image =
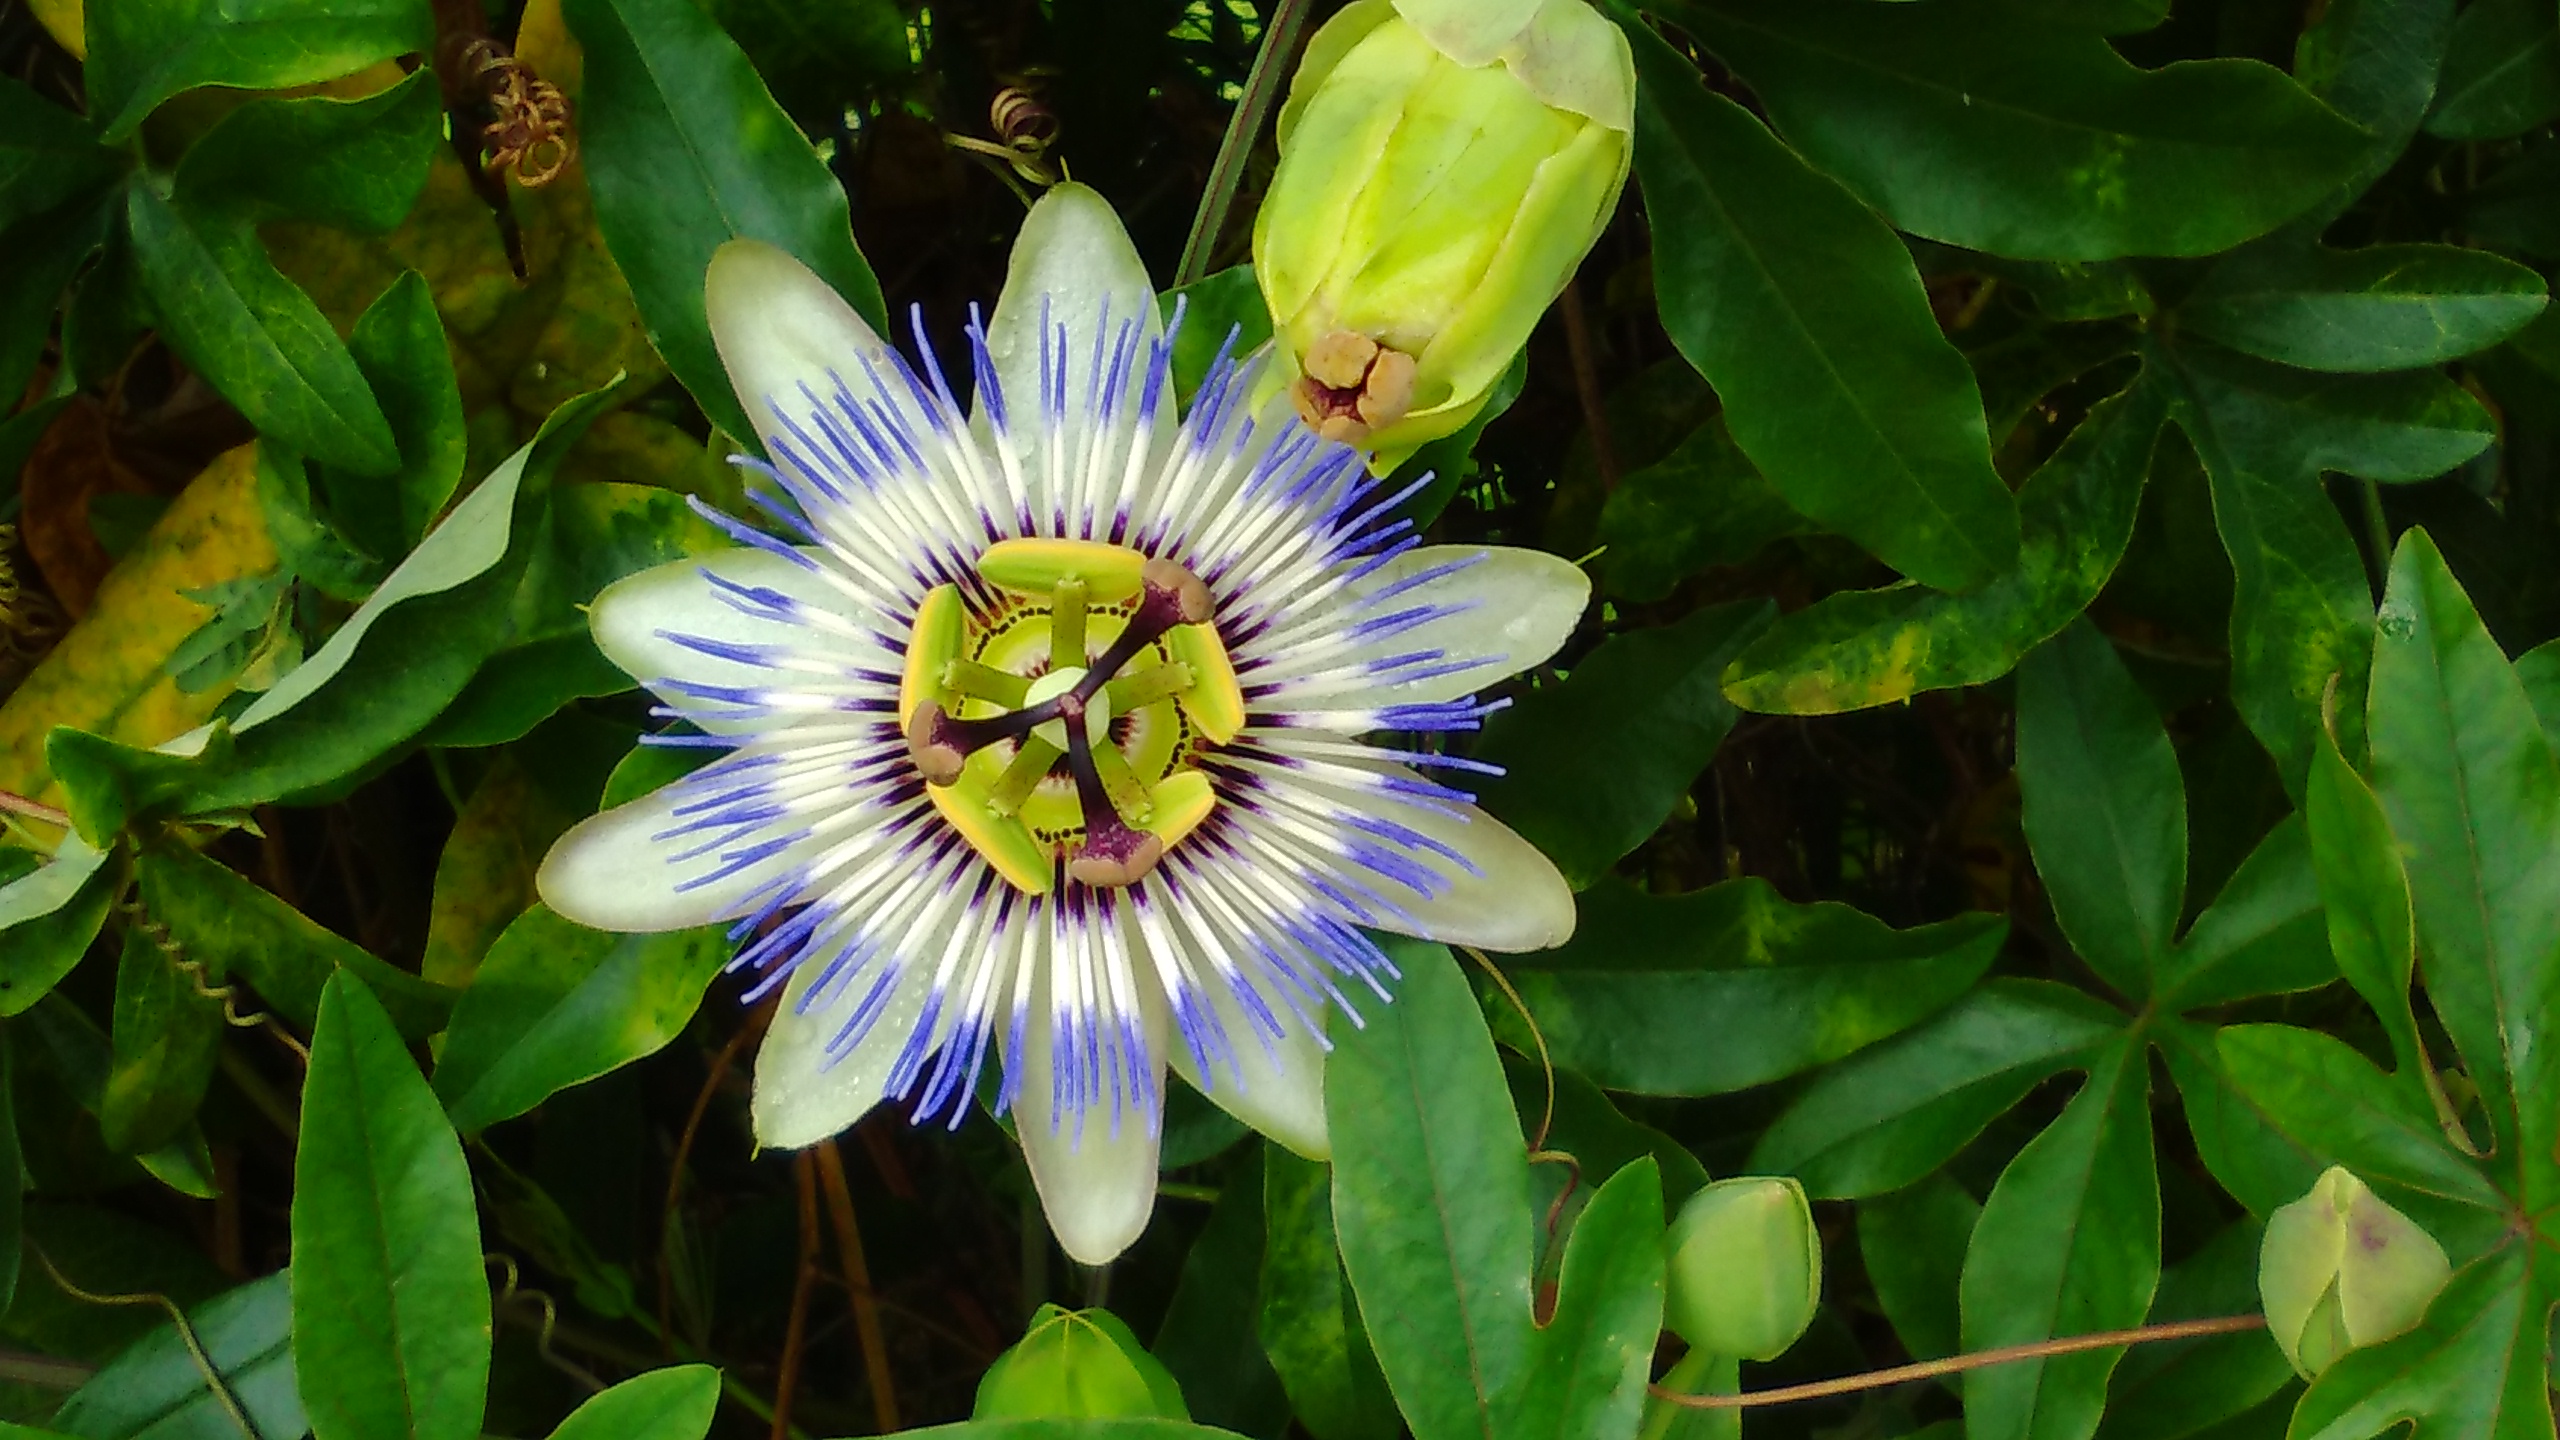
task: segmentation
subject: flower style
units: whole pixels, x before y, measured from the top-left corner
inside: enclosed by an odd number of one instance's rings
[[[1009,1108],[1054,1232],[1079,1262],[1107,1262],[1142,1232],[1153,1207],[1166,1064],[1243,1121],[1311,1158],[1328,1153],[1320,1077],[1328,1009],[1358,1021],[1348,990],[1388,999],[1396,969],[1369,930],[1513,951],[1559,944],[1573,926],[1573,899],[1549,861],[1434,775],[1487,768],[1456,757],[1386,748],[1359,736],[1471,730],[1494,708],[1473,692],[1552,653],[1586,606],[1588,581],[1557,557],[1498,546],[1423,546],[1358,452],[1307,431],[1278,397],[1253,410],[1263,359],[1220,351],[1186,416],[1177,419],[1168,332],[1132,244],[1098,194],[1061,184],[1027,218],[993,319],[969,325],[976,403],[966,415],[931,356],[912,367],[813,274],[772,246],[733,241],[711,262],[706,303],[720,354],[769,455],[757,504],[786,540],[715,514],[740,547],[634,575],[605,590],[591,610],[598,645],[697,732],[657,737],[727,752],[680,781],[579,824],[544,860],[538,888],[555,911],[594,928],[642,932],[730,921],[752,997],[784,991],[758,1058],[752,1116],[761,1144],[805,1146],[845,1128],[886,1098],[958,1124],[996,1047],[998,1109]]]

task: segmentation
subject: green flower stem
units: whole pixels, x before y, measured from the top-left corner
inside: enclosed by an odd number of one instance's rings
[[[1175,275],[1175,288],[1196,282],[1207,274],[1212,251],[1234,201],[1251,150],[1266,117],[1285,86],[1286,74],[1309,15],[1309,0],[1281,0],[1268,24],[1223,138]]]
[[[1693,1348],[1678,1361],[1650,1391],[1638,1440],[1692,1440],[1715,1429],[1729,1434],[1738,1433],[1738,1418],[1691,1406],[1687,1401],[1711,1397],[1738,1399],[1740,1358]]]

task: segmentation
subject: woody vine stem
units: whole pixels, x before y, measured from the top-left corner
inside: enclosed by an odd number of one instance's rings
[[[1730,1409],[1786,1404],[1872,1389],[1999,1365],[2139,1343],[2155,1343],[2264,1329],[2266,1322],[2262,1315],[2240,1315],[2173,1322],[2069,1337],[1975,1352],[1799,1385],[1731,1394],[1687,1394],[1648,1385],[1648,1393],[1669,1403],[1697,1409]]]

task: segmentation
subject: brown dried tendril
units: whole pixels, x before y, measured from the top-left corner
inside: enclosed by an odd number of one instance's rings
[[[492,171],[512,169],[519,184],[536,189],[553,181],[575,157],[576,146],[567,98],[554,84],[539,77],[491,40],[473,41],[463,52],[466,74],[483,88],[496,118],[482,130],[487,167]]]

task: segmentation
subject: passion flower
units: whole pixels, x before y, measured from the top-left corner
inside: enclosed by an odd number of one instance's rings
[[[766,449],[765,530],[718,516],[740,548],[644,572],[607,588],[591,609],[598,645],[697,732],[658,738],[726,752],[683,780],[578,825],[545,858],[539,891],[565,917],[611,931],[731,923],[752,997],[783,994],[758,1058],[752,1116],[761,1144],[801,1147],[844,1129],[885,1099],[957,1125],[990,1057],[1056,1236],[1076,1260],[1103,1263],[1136,1239],[1152,1211],[1167,1064],[1236,1116],[1306,1156],[1328,1153],[1320,1079],[1325,1017],[1358,990],[1385,1001],[1396,969],[1369,932],[1398,932],[1505,951],[1552,946],[1571,933],[1574,904],[1549,861],[1434,775],[1484,766],[1360,737],[1469,730],[1494,708],[1476,689],[1551,654],[1583,611],[1588,581],[1557,557],[1494,546],[1423,546],[1360,454],[1298,425],[1283,400],[1252,414],[1259,359],[1220,353],[1185,416],[1176,414],[1171,342],[1136,252],[1109,206],[1088,188],[1059,185],[1028,216],[992,320],[968,326],[975,412],[967,415],[929,353],[912,366],[807,269],[769,245],[732,242],[711,263],[706,302],[721,357]]]

